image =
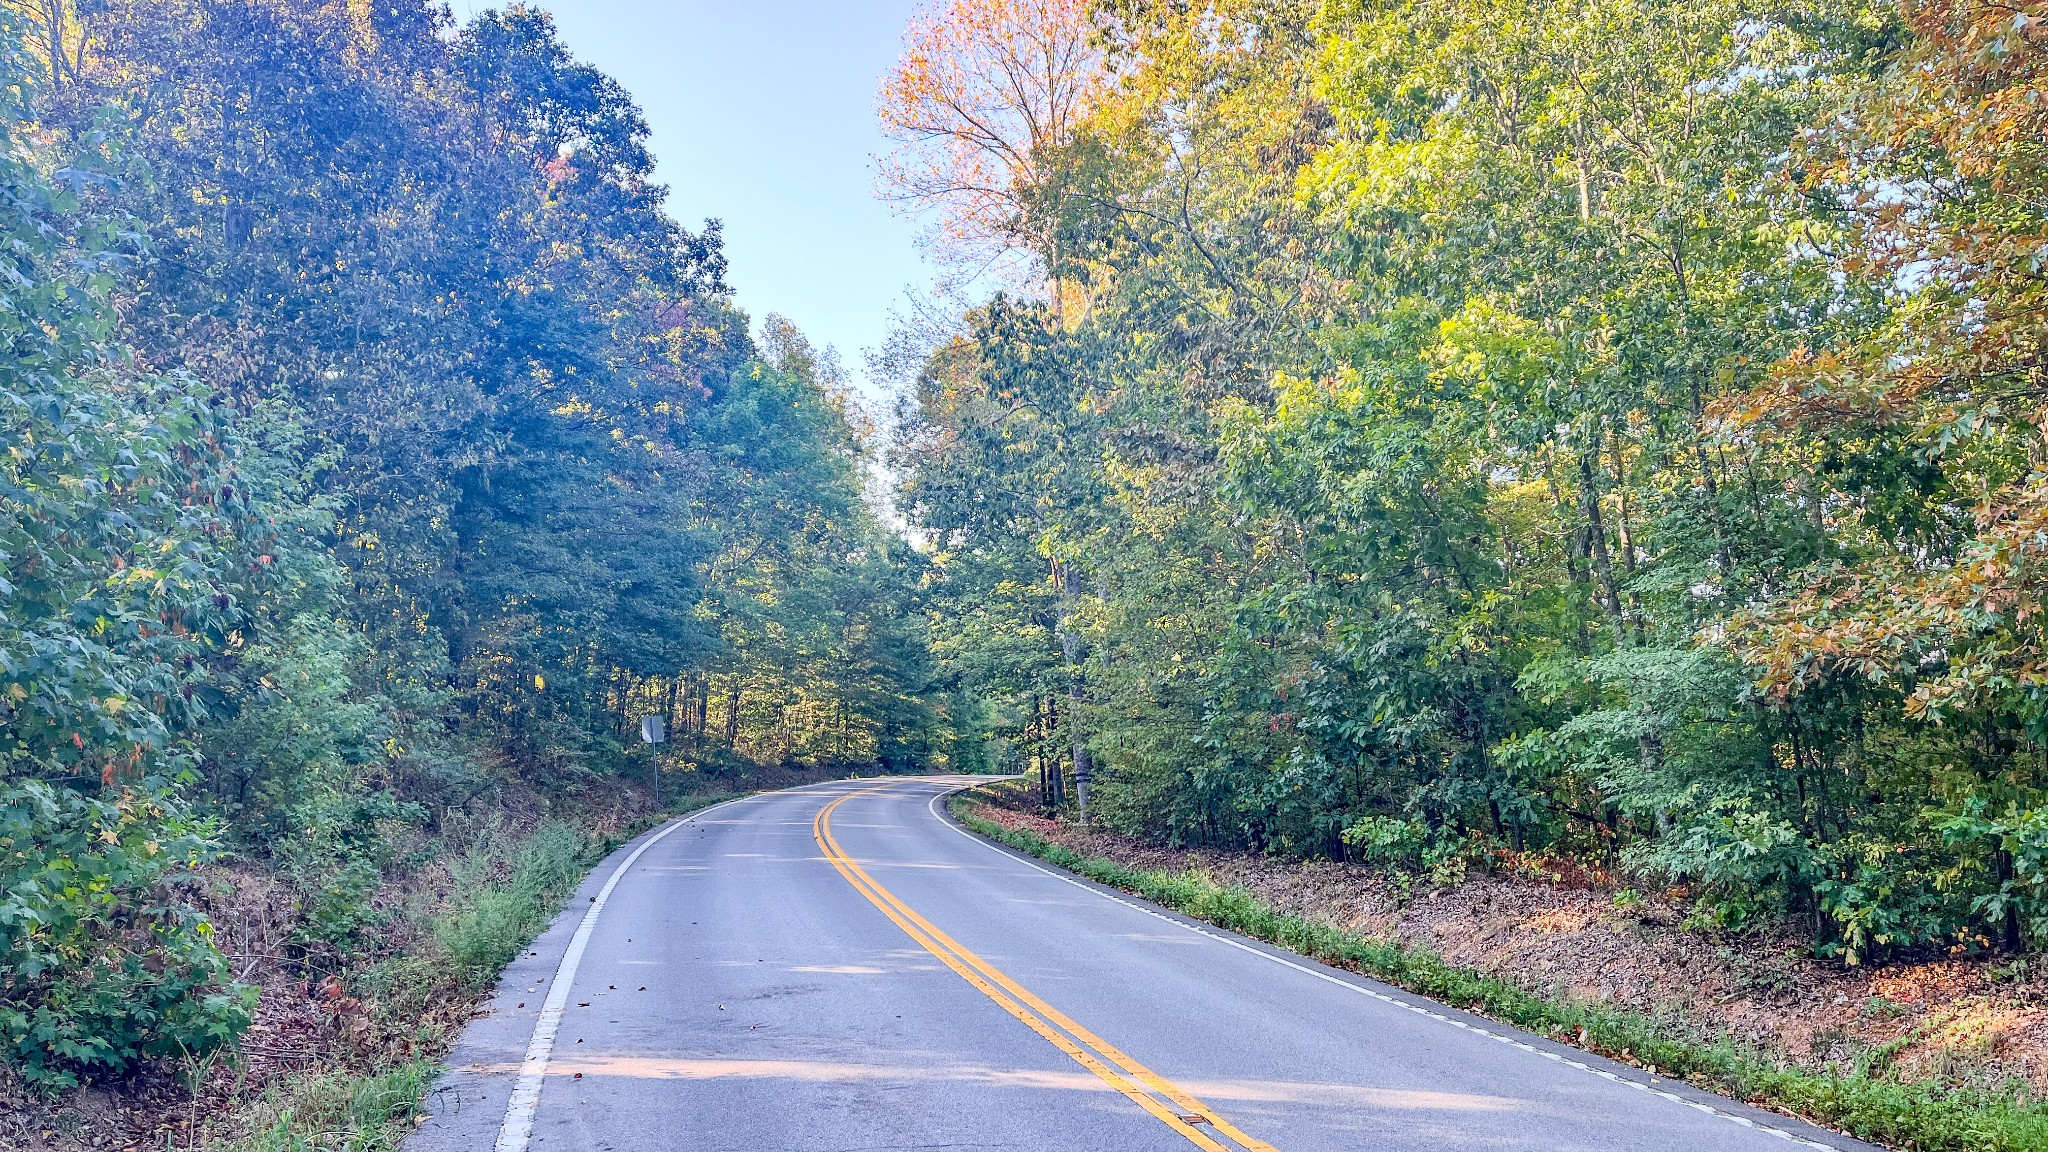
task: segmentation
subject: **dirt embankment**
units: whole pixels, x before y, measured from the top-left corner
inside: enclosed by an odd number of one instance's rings
[[[1687,909],[1668,894],[1630,889],[1563,864],[1546,875],[1473,875],[1451,886],[1404,880],[1367,865],[1277,860],[1246,852],[1169,848],[1126,836],[1084,830],[1017,808],[988,804],[983,815],[1081,853],[1148,870],[1203,873],[1219,884],[1241,885],[1278,910],[1438,954],[1446,960],[1544,993],[1612,1004],[1681,1021],[1703,1035],[1727,1035],[1808,1066],[1847,1070],[1862,1062],[1885,1063],[1899,1076],[1982,1084],[2025,1082],[2036,1092],[2048,1092],[2048,967],[2040,960],[1936,958],[1845,968],[1839,961],[1809,957],[1798,939],[1781,931],[1726,932],[1686,922]]]

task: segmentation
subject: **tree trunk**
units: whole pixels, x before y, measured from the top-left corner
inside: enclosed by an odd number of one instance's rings
[[[1041,728],[1041,754],[1046,779],[1048,783],[1049,809],[1056,812],[1065,802],[1065,778],[1061,757],[1058,753],[1056,739],[1061,727],[1057,697],[1047,696],[1044,701],[1044,710]]]
[[[1570,528],[1570,539],[1565,558],[1567,573],[1573,585],[1582,589],[1587,587],[1589,580],[1581,561],[1587,558],[1586,533],[1566,501],[1551,468],[1545,467],[1545,477],[1558,510],[1560,520]],[[1591,656],[1592,642],[1583,614],[1575,614],[1577,648],[1582,655]]]
[[[1692,422],[1692,449],[1709,507],[1709,518],[1715,535],[1716,555],[1724,580],[1733,579],[1734,568],[1719,504],[1719,483],[1702,441],[1705,420],[1703,398],[1696,379],[1689,382]]]
[[[1581,502],[1588,528],[1588,544],[1601,602],[1608,612],[1618,647],[1627,645],[1626,620],[1615,579],[1600,502],[1600,495],[1593,467],[1592,453],[1588,451],[1580,455]]]
[[[1072,565],[1060,564],[1057,571],[1060,591],[1061,621],[1059,636],[1063,656],[1068,666],[1068,733],[1075,778],[1074,789],[1078,817],[1083,827],[1088,826],[1090,818],[1088,802],[1093,765],[1080,720],[1085,693],[1083,666],[1084,652],[1072,622],[1077,614],[1081,590],[1080,574]]]
[[[2018,901],[2007,901],[2001,925],[2002,943],[2007,950],[2018,954],[2023,950],[2024,938]],[[2014,858],[2007,850],[2001,848],[1996,851],[1994,860],[1997,879],[2002,889],[2014,880],[2016,872]]]

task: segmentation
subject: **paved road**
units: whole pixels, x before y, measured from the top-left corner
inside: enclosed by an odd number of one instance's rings
[[[963,832],[938,813],[949,778],[834,783],[746,798],[643,837],[597,870],[565,914],[505,976],[489,1013],[467,1031],[406,1152],[727,1149],[741,1152],[840,1152],[869,1149],[1245,1150],[1291,1152],[1346,1149],[1715,1150],[1870,1147],[1562,1047],[1170,915],[1067,877]]]

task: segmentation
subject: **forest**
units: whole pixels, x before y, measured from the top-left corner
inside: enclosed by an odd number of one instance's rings
[[[216,863],[253,867],[278,887],[277,982],[348,976],[396,930],[384,883],[492,810],[586,813],[756,786],[765,769],[897,771],[926,762],[943,740],[918,604],[921,558],[872,511],[870,435],[836,361],[774,315],[754,325],[731,304],[718,226],[678,227],[653,182],[644,118],[617,83],[570,58],[544,12],[514,7],[456,25],[443,7],[406,0],[369,6],[270,0],[15,5],[5,20],[4,289],[0,289],[0,558],[0,853],[0,1048],[31,1084],[61,1087],[230,1048],[252,1024],[260,982],[229,968],[207,910]],[[666,716],[672,737],[654,770],[637,729],[646,713]]]
[[[1158,841],[1367,862],[1446,878],[1547,853],[1685,890],[1704,925],[1791,920],[1820,954],[1854,966],[1904,952],[2017,953],[2048,945],[2048,672],[2040,600],[2048,576],[2048,279],[2048,7],[1960,0],[1512,0],[975,1],[916,24],[880,107],[899,148],[884,175],[889,194],[929,209],[935,247],[1007,286],[982,305],[923,325],[893,450],[905,516],[929,544],[933,652],[995,711],[1003,765],[1030,773],[1043,802]]]
[[[1793,924],[1816,956],[1847,966],[1911,955],[2039,955],[2048,934],[2048,226],[2048,6],[2034,0],[964,0],[928,5],[878,92],[880,194],[920,219],[947,280],[874,358],[899,389],[893,412],[865,411],[835,353],[734,303],[718,222],[678,225],[631,95],[569,52],[545,12],[518,4],[460,19],[433,0],[11,0],[1,7],[0,332],[0,1052],[27,1086],[48,1092],[231,1055],[265,1027],[264,997],[294,985],[363,1050],[411,1052],[438,955],[487,980],[562,896],[556,879],[488,946],[405,924],[478,921],[403,904],[413,876],[527,875],[487,852],[502,829],[633,828],[694,799],[855,772],[1018,772],[1047,813],[1165,843],[1370,863],[1436,880],[1566,858],[1681,893],[1704,929]],[[255,876],[284,920],[248,970],[220,893]],[[638,743],[648,714],[672,734],[657,756]]]

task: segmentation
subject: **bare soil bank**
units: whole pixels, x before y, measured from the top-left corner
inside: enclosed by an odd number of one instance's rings
[[[1252,853],[1166,847],[1128,836],[1081,829],[1008,804],[1021,801],[995,788],[981,815],[1088,856],[1103,857],[1133,869],[1202,873],[1218,884],[1243,886],[1278,911],[1438,954],[1447,961],[1538,991],[1678,1019],[1699,1033],[1728,1035],[1810,1067],[1888,1066],[1897,1076],[1986,1085],[2024,1081],[2035,1092],[2048,1091],[2048,966],[2042,960],[1926,958],[1853,968],[1807,955],[1799,939],[1780,929],[1733,933],[1686,922],[1687,909],[1673,894],[1625,888],[1609,878],[1564,864],[1544,873],[1471,875],[1454,885],[1407,880],[1363,864],[1276,860]]]

